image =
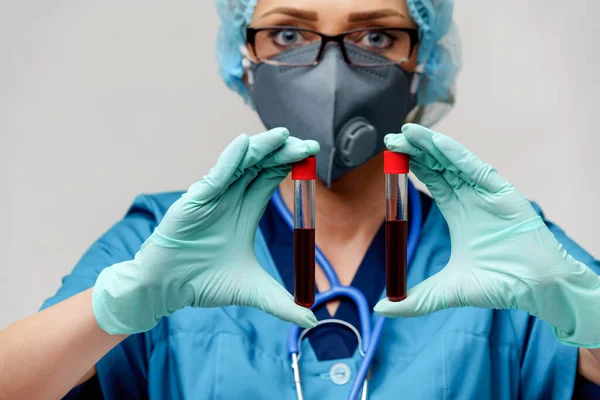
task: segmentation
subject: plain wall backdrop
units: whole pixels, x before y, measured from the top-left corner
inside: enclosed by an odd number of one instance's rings
[[[218,19],[211,0],[148,1],[0,0],[0,249],[0,328],[37,310],[45,298],[51,296],[92,242],[124,215],[136,194],[185,189],[207,172],[227,143],[240,132],[255,133],[263,130],[260,121],[235,93],[229,91],[219,78],[214,53]],[[599,223],[600,173],[597,155],[600,143],[598,128],[600,81],[597,71],[600,59],[598,50],[600,1],[516,0],[501,1],[459,0],[455,7],[455,18],[463,39],[464,66],[458,82],[458,101],[454,111],[434,129],[457,139],[490,164],[534,201],[540,203],[547,216],[596,257],[600,257]]]

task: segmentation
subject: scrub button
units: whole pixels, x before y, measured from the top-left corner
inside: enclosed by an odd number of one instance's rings
[[[330,378],[333,383],[337,385],[343,385],[349,382],[351,378],[351,370],[349,366],[343,363],[336,363],[331,367],[330,372]]]

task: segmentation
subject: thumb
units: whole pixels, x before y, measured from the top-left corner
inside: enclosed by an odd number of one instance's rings
[[[258,272],[248,284],[245,289],[241,303],[247,306],[259,309],[280,319],[285,321],[294,323],[299,326],[304,328],[308,328],[316,326],[318,321],[314,314],[310,309],[299,306],[295,303],[292,295],[284,288],[270,275],[259,266],[257,266]]]
[[[445,295],[446,291],[446,280],[444,270],[425,280],[409,290],[406,299],[399,302],[392,302],[387,299],[381,299],[374,308],[375,312],[383,316],[390,317],[415,317],[428,314],[448,308],[448,306]]]

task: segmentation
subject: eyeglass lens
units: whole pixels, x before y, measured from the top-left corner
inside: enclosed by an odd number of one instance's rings
[[[254,51],[257,58],[262,61],[280,65],[298,66],[303,65],[311,65],[317,60],[321,46],[322,38],[319,34],[298,28],[270,28],[257,31],[254,40]],[[401,63],[410,57],[411,49],[411,37],[409,33],[401,30],[375,28],[350,32],[344,35],[344,44],[351,44],[385,57],[392,63]],[[300,48],[305,46],[306,52],[300,52],[301,58],[295,58],[293,63],[285,61],[285,58],[276,58],[285,51]],[[347,53],[349,59],[354,65],[361,66],[376,65],[353,51]]]

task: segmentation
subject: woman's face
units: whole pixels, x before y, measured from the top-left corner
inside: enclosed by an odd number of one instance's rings
[[[352,29],[377,27],[382,28],[416,28],[416,25],[410,16],[406,0],[326,0],[296,0],[292,2],[285,0],[258,0],[251,25],[255,27],[274,26],[292,26],[311,29],[329,35],[335,35]],[[402,65],[405,70],[412,71],[416,68],[417,48],[415,48],[409,60]]]
[[[406,0],[268,0],[258,0],[248,36],[253,82],[249,95],[267,129],[284,125],[297,138],[316,140],[321,146],[321,151],[317,157],[317,176],[329,186],[345,177],[353,178],[348,173],[363,167],[384,149],[384,134],[399,131],[409,112],[416,106],[416,95],[411,91],[418,52],[415,42],[417,27],[409,14]],[[326,40],[322,43],[322,34],[331,37],[343,34],[343,39]],[[345,52],[335,48],[330,46],[345,46]],[[378,66],[383,73],[371,72]]]

